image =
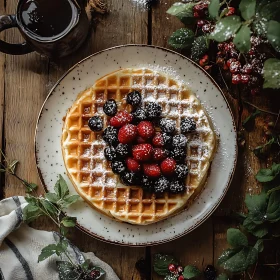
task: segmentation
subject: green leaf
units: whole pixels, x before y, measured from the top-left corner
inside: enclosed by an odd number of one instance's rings
[[[55,244],[51,244],[47,246],[42,249],[41,253],[38,258],[38,262],[44,261],[46,259],[55,254],[57,254],[57,245]]]
[[[52,193],[46,193],[45,196],[45,198],[49,200],[51,202],[56,204],[58,202],[59,198],[57,195],[58,194]]]
[[[208,6],[209,15],[213,18],[218,18],[219,16],[220,4],[220,0],[211,0],[209,5]]]
[[[273,188],[268,191],[267,192],[268,195],[272,193],[272,192],[279,191],[280,190],[280,186]]]
[[[45,210],[50,214],[56,215],[57,214],[57,210],[53,204],[49,201],[44,199],[41,199],[40,202]]]
[[[263,252],[264,248],[263,240],[257,240],[256,245],[255,243],[254,247],[259,253],[262,252]]]
[[[248,240],[246,236],[238,229],[231,228],[227,230],[227,241],[233,248],[237,248],[241,247],[248,246]]]
[[[267,37],[269,41],[276,51],[280,52],[280,22],[275,21],[273,20],[272,20],[268,22],[267,33]]]
[[[78,199],[81,197],[78,195],[71,195],[73,196],[69,196],[63,199],[60,204],[61,204],[62,208],[66,208],[78,201]]]
[[[26,201],[30,204],[36,206],[38,206],[38,200],[40,200],[36,197],[29,195],[28,194],[25,198]]]
[[[255,112],[250,115],[242,122],[242,126],[246,129],[247,129],[252,125],[255,120],[255,119],[261,112],[258,110],[255,111]]]
[[[264,236],[268,234],[268,229],[266,224],[255,224],[251,218],[249,217],[248,217],[244,220],[243,224],[244,228],[249,232],[255,236],[259,238],[263,238]]]
[[[176,49],[186,49],[191,48],[192,45],[194,40],[194,34],[192,30],[185,28],[181,28],[174,32],[170,37],[168,41],[169,45],[175,48]]]
[[[228,254],[228,258],[226,259],[224,258],[222,263],[220,260],[220,265],[222,265],[224,269],[225,269],[233,273],[239,273],[245,271],[258,260],[258,252],[255,248],[251,247],[245,247],[238,251],[232,254]]]
[[[68,247],[69,244],[67,240],[65,239],[61,240],[57,245],[57,250],[59,256],[62,252],[65,252]]]
[[[276,222],[280,220],[280,191],[275,191],[270,194],[268,204],[267,211],[266,216],[267,214],[267,219],[271,222]]]
[[[66,227],[75,227],[77,219],[76,217],[64,217],[61,221],[62,224]]]
[[[251,38],[251,32],[249,27],[245,25],[243,25],[236,34],[233,40],[233,42],[234,44],[241,53],[245,53],[249,51],[251,47],[250,36]]]
[[[201,273],[197,267],[195,266],[189,265],[185,267],[183,273],[184,278],[189,279],[191,279],[199,276]]]
[[[206,36],[200,36],[195,38],[193,44],[192,43],[191,54],[191,59],[195,61],[195,62],[199,62],[199,59],[203,56],[201,55],[205,54],[209,47],[209,41]]]
[[[169,274],[168,266],[171,262],[172,263],[177,265],[178,263],[176,259],[173,256],[169,255],[159,254],[155,254],[154,259],[154,263],[153,268],[154,266],[154,271],[158,274],[162,276],[165,276]]]
[[[9,165],[9,167],[8,167],[11,171],[14,175],[17,166],[19,162],[18,160],[13,160]]]
[[[220,274],[217,278],[216,280],[229,280],[229,277],[225,274]]]
[[[271,169],[260,169],[258,173],[257,173],[255,177],[259,182],[264,183],[272,181],[279,175],[280,171],[280,164],[273,163]]]
[[[271,146],[275,143],[277,143],[277,138],[276,140],[273,136],[268,142],[263,145],[256,147],[253,151],[254,154],[259,158],[264,158],[269,153],[270,149]]]
[[[259,224],[263,223],[266,219],[266,214],[267,202],[268,198],[266,194],[267,193],[262,193],[258,195],[251,195],[247,194],[245,198],[245,203],[249,211],[248,215],[254,223]]]
[[[270,88],[279,89],[280,87],[280,60],[279,60],[275,58],[269,58],[264,62],[264,66],[263,70],[264,74],[264,83],[263,87],[266,88]]]
[[[26,192],[29,193],[30,193],[37,189],[38,187],[38,185],[34,183],[29,183],[25,181],[24,180],[23,184],[26,188]]]
[[[237,32],[241,25],[241,20],[239,16],[238,16],[232,15],[234,16],[230,16],[223,18],[217,22],[217,23],[214,30],[209,36],[209,38],[219,42],[223,42],[229,39]]]
[[[218,259],[218,265],[220,265],[220,266],[232,257],[239,251],[235,249],[227,249],[227,251],[226,249]]]
[[[57,261],[56,263],[59,275],[59,279],[62,280],[75,280],[80,279],[80,273],[75,267],[74,268],[70,262],[62,261]]]
[[[188,3],[184,4],[179,2],[177,2],[173,4],[167,11],[168,14],[175,16],[185,24],[191,24],[194,22],[193,9],[195,3]]]
[[[28,204],[23,210],[23,220],[27,223],[29,223],[33,221],[44,214],[38,206],[30,204]]]
[[[82,269],[84,270],[88,270],[89,269],[91,264],[91,260],[90,259],[86,259],[81,265]]]
[[[54,189],[59,198],[63,199],[66,195],[69,195],[69,190],[66,182],[62,176],[60,175],[59,174],[59,178],[55,185]]]
[[[240,4],[239,5],[239,9],[243,18],[246,20],[249,20],[255,15],[256,11],[256,0],[241,0]]]

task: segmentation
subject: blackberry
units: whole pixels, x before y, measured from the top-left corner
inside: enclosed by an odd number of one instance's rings
[[[126,102],[134,107],[138,106],[140,105],[142,100],[141,93],[137,91],[134,91],[132,92],[127,95]]]
[[[139,177],[136,173],[130,172],[126,172],[122,173],[120,177],[121,177],[121,180],[124,185],[128,185],[128,186],[132,185],[136,185],[139,184]]]
[[[208,265],[204,271],[204,275],[206,280],[215,280],[217,275],[216,276],[216,271],[214,267],[215,266],[209,265]]]
[[[109,126],[104,130],[103,135],[103,140],[110,145],[115,146],[118,144],[118,131],[115,127]]]
[[[154,191],[154,187],[155,181],[154,181],[147,176],[148,175],[143,175],[142,178],[142,185],[143,189],[144,189],[148,191],[152,192]]]
[[[167,133],[170,134],[174,133],[176,127],[175,126],[175,121],[171,119],[166,119],[164,118],[160,120],[159,125],[162,131]]]
[[[162,135],[164,146],[168,148],[169,147],[172,145],[172,136],[168,135],[167,133],[163,132]]]
[[[172,181],[170,184],[169,189],[171,193],[179,193],[184,191],[185,190],[185,186],[183,182],[179,180],[174,180],[176,181]]]
[[[182,119],[180,126],[181,132],[182,133],[186,133],[196,130],[196,125],[195,121],[191,118],[186,118]]]
[[[146,114],[148,118],[149,119],[153,119],[159,117],[160,117],[160,116],[162,112],[162,108],[158,103],[152,102],[148,102],[150,103],[147,103],[145,108],[146,110]]]
[[[133,117],[133,121],[136,123],[143,121],[147,119],[146,111],[142,108],[137,108],[136,110],[131,113]]]
[[[184,179],[188,174],[188,169],[187,165],[181,164],[177,164],[175,170],[176,178],[180,179]]]
[[[125,163],[121,161],[112,161],[111,164],[111,166],[113,173],[118,174],[119,174],[123,173],[126,169]]]
[[[117,157],[122,158],[123,158],[127,157],[130,153],[130,149],[128,144],[125,144],[119,143],[116,148],[115,150],[116,152]]]
[[[175,159],[176,162],[184,162],[186,157],[186,150],[184,148],[178,147],[174,147],[172,151],[170,152],[170,156],[174,159]]]
[[[105,114],[109,116],[113,116],[116,115],[117,111],[117,105],[115,101],[116,100],[110,99],[108,100],[107,100],[103,107],[103,110]]]
[[[179,135],[175,135],[172,140],[172,144],[174,148],[175,147],[185,148],[187,144],[187,140],[186,136],[182,134],[177,134]]]
[[[94,116],[89,119],[88,124],[89,128],[93,131],[101,131],[103,128],[103,121],[101,117],[97,116]]]
[[[106,147],[104,150],[104,155],[107,160],[111,161],[115,159],[116,159],[117,156],[116,151],[114,147],[108,146],[110,147]]]
[[[155,181],[154,189],[156,193],[162,193],[168,189],[170,183],[167,178],[166,178],[163,176],[161,177]]]

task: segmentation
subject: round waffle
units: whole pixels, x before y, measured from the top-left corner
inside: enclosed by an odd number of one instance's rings
[[[63,156],[68,175],[77,191],[88,203],[89,205],[105,214],[118,220],[134,224],[144,225],[156,222],[169,216],[188,206],[196,195],[201,191],[207,177],[208,171],[216,149],[216,137],[211,122],[197,97],[181,83],[166,74],[148,69],[121,69],[100,79],[90,88],[79,94],[77,99],[67,113],[64,124],[62,136],[62,146]],[[154,101],[160,104],[163,110],[162,117],[167,117],[176,121],[177,131],[179,131],[181,119],[187,117],[193,118],[197,125],[196,131],[186,135],[188,139],[186,160],[189,170],[189,174],[186,179],[186,191],[179,194],[173,194],[166,192],[162,194],[157,194],[146,192],[140,187],[126,186],[121,183],[119,176],[114,174],[111,169],[110,164],[104,157],[104,149],[106,145],[102,138],[102,132],[92,132],[88,126],[88,121],[94,114],[103,117],[104,129],[108,125],[110,117],[106,116],[102,108],[107,99],[113,99],[117,102],[119,110],[131,110],[130,106],[125,101],[127,94],[133,90],[137,90],[142,93],[143,103]]]

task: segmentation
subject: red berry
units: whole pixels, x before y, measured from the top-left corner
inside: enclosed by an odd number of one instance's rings
[[[217,47],[218,47],[219,51],[223,51],[224,49],[224,43],[219,43]]]
[[[241,75],[241,81],[243,84],[247,84],[249,81],[249,76],[245,74],[246,75]]]
[[[239,74],[233,74],[232,77],[232,84],[239,84],[241,81],[241,75]]]
[[[131,114],[130,114],[126,111],[119,111],[115,116],[110,119],[110,125],[116,127],[120,127],[131,122],[133,118]]]
[[[231,73],[235,74],[240,72],[241,66],[240,62],[238,61],[234,61],[236,62],[232,62],[229,67]]]
[[[210,24],[212,23],[209,23],[202,26],[202,31],[205,33],[209,33],[213,31],[213,27],[215,27]]]
[[[139,136],[140,136],[145,139],[147,139],[153,137],[155,133],[155,130],[153,124],[149,121],[142,121],[138,124],[137,128]]]
[[[204,55],[200,60],[199,63],[201,67],[202,65],[202,67],[207,65],[209,61],[209,56],[208,55]]]
[[[178,274],[182,274],[184,270],[185,269],[181,266],[178,266],[176,271],[177,271]]]
[[[236,62],[236,59],[234,58],[229,58],[231,59],[227,60],[227,66],[230,67],[231,63]]]
[[[142,144],[147,143],[146,139],[142,138],[143,137],[138,136],[136,140],[138,142],[136,143]]]
[[[133,157],[137,160],[141,161],[145,161],[150,160],[152,156],[152,152],[153,148],[151,144],[138,144],[133,147],[132,150]]]
[[[226,44],[225,42],[224,47],[225,52],[229,52],[231,49],[230,45],[227,43]]]
[[[256,54],[256,49],[255,48],[251,48],[248,53],[248,54],[252,56]]]
[[[197,26],[200,27],[201,27],[207,22],[204,20],[198,20],[197,22]]]
[[[139,172],[141,170],[141,166],[140,165],[135,159],[131,158],[127,158],[126,160],[126,164],[128,169],[129,170],[133,172]]]
[[[153,151],[153,160],[157,161],[161,161],[165,159],[167,156],[165,150],[161,148],[154,148]]]
[[[145,175],[146,175],[151,178],[157,178],[161,175],[161,171],[159,165],[157,164],[144,164],[143,170]]]
[[[171,273],[174,273],[176,270],[176,266],[173,264],[169,264],[168,269]]]
[[[245,74],[250,74],[252,71],[252,65],[250,64],[245,64],[242,69],[241,72]]]
[[[200,18],[200,16],[198,12],[194,12],[194,14],[193,14],[195,18]]]
[[[233,7],[228,7],[228,12],[224,15],[228,16],[233,15],[235,12],[235,8]]]
[[[95,278],[100,276],[100,272],[98,270],[94,270],[90,272],[90,276],[93,277],[94,280]]]
[[[174,159],[170,158],[166,158],[161,164],[160,166],[163,174],[167,176],[169,176],[173,174],[175,170],[176,166],[176,161]]]
[[[135,125],[129,124],[125,124],[127,125],[122,126],[119,131],[118,134],[118,139],[120,143],[126,144],[130,143],[136,138],[137,134],[137,127]]]
[[[178,280],[184,280],[185,279],[183,275],[179,275],[177,279]]]
[[[157,132],[154,137],[152,141],[153,145],[156,147],[163,147],[164,145],[164,140],[162,134],[159,132]]]

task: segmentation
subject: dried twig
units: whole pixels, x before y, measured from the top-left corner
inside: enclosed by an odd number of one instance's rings
[[[249,105],[253,107],[262,112],[274,115],[279,116],[279,113],[273,112],[259,108],[259,107],[245,100],[242,100],[244,103]]]

